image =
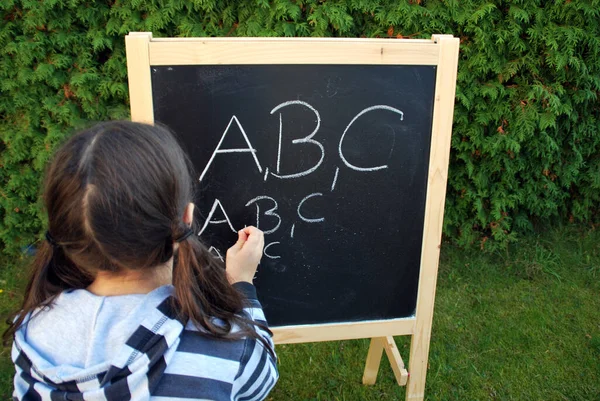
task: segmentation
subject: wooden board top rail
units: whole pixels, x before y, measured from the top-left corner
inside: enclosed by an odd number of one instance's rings
[[[339,64],[382,65],[437,65],[439,61],[439,44],[432,40],[387,39],[317,38],[233,38],[176,38],[152,38],[149,42],[150,65],[155,66],[235,64],[239,65],[256,64]],[[252,52],[247,50],[251,44]],[[141,37],[144,33],[135,33]]]

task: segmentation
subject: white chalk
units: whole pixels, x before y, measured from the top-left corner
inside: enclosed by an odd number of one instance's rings
[[[304,221],[310,223],[314,223],[321,222],[325,220],[324,217],[311,219],[312,218],[307,218],[302,215],[300,210],[305,201],[306,201],[311,198],[317,196],[321,196],[324,194],[320,193],[312,193],[301,200],[298,206],[297,211],[298,216]]]
[[[331,187],[331,191],[333,191],[335,187],[337,180],[339,171],[339,167],[336,167],[336,168],[333,180]]]
[[[233,227],[230,220],[225,211],[219,200],[215,199],[207,218],[204,223],[198,235],[201,235],[207,227],[209,223],[214,224],[221,224],[226,222],[234,233],[238,233]],[[212,221],[211,220],[215,212],[217,207],[219,207],[223,214],[226,219]]]
[[[221,260],[221,262],[224,262],[224,259],[218,249],[212,246],[209,249],[209,253],[211,253],[217,258]]]
[[[315,166],[301,172],[287,175],[279,175],[280,170],[282,135],[282,116],[280,112],[279,139],[277,162],[277,174],[271,173],[274,176],[281,179],[287,179],[296,178],[308,175],[318,169],[324,159],[325,150],[322,144],[316,140],[312,139],[319,129],[321,122],[320,114],[314,107],[307,103],[299,100],[295,100],[282,103],[274,108],[270,114],[274,113],[280,109],[292,105],[301,105],[308,108],[315,113],[317,120],[316,119],[317,124],[315,129],[307,137],[292,140],[292,144],[309,143],[316,145],[320,149],[321,153],[320,159]]]
[[[277,202],[272,198],[268,196],[262,195],[263,196],[258,196],[254,198],[247,202],[246,207],[250,206],[253,203],[257,202],[261,200],[267,199],[273,202],[274,205],[275,206],[265,212],[265,216],[270,216],[277,217],[278,221],[277,225],[273,228],[269,230],[263,230],[263,234],[269,234],[273,233],[280,227],[281,223],[281,218],[275,211],[277,210],[278,206]],[[260,218],[260,211],[258,203],[256,203],[256,207],[257,211],[256,210],[257,222],[256,227],[259,228]]]
[[[386,110],[391,111],[395,113],[400,114],[400,120],[403,120],[403,112],[397,109],[390,106],[382,105],[376,105],[363,110],[354,117],[348,125],[341,136],[338,149],[340,158],[345,164],[347,166],[354,170],[359,171],[375,171],[387,168],[389,167],[387,165],[383,165],[374,167],[359,167],[354,165],[347,161],[343,154],[342,147],[343,141],[346,134],[348,130],[351,126],[359,117],[368,112],[375,110]]]
[[[263,254],[267,257],[271,259],[277,259],[281,258],[281,256],[273,255],[268,254],[267,252],[269,248],[273,245],[280,244],[280,242],[271,242],[264,247]]]
[[[217,154],[230,153],[235,153],[248,152],[252,154],[254,160],[259,172],[262,173],[262,168],[260,164],[256,155],[256,150],[251,144],[242,126],[239,121],[235,115],[233,115],[212,155],[200,176],[199,180],[201,182]],[[225,137],[228,133],[229,129],[234,121],[235,121],[241,132],[249,148],[247,148],[220,149]]]

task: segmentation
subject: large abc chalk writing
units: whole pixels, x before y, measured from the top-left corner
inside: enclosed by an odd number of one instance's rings
[[[239,120],[234,115],[225,129],[217,146],[213,152],[199,179],[201,181],[210,170],[211,165],[216,156],[227,157],[231,154],[245,152],[252,156],[252,161],[256,164],[258,171],[262,171],[261,165],[256,155],[256,150]],[[277,212],[278,204],[274,198],[266,195],[259,195],[249,200],[244,206],[248,207],[252,205],[256,206],[256,220],[253,225],[263,230],[265,236],[274,233],[280,227],[282,220]],[[286,101],[276,106],[269,114],[273,114],[282,108],[294,105],[299,105],[307,108],[313,112],[316,118],[316,128],[306,137],[291,140],[291,144],[312,144],[318,147],[321,153],[320,159],[315,165],[301,172],[283,175],[271,173],[277,179],[298,179],[314,172],[319,168],[325,156],[325,150],[322,144],[313,138],[318,133],[321,121],[319,112],[312,106],[306,102],[300,101]],[[363,109],[349,122],[340,138],[338,150],[341,161],[349,168],[357,171],[370,172],[386,169],[388,165],[383,165],[371,167],[358,167],[352,164],[344,157],[343,148],[344,137],[354,122],[365,113],[375,110],[383,110],[396,113],[402,121],[404,114],[401,110],[386,105],[376,105]],[[227,224],[233,232],[243,227],[234,227],[220,201],[216,198],[198,235],[202,235],[209,224]],[[223,142],[233,121],[237,123],[239,130],[248,148],[222,148]],[[320,223],[325,221],[325,217],[306,217],[303,213],[301,206],[311,198],[324,195],[321,193],[310,193],[299,202],[297,209],[297,217],[302,221],[308,223]],[[261,209],[258,201],[268,201],[270,208],[264,212],[264,216],[270,216],[275,218],[276,224],[266,225],[261,224]],[[279,113],[279,137],[276,171],[280,173],[281,152],[283,131],[282,126],[282,113]],[[280,256],[275,256],[268,250],[272,244],[279,244],[278,240],[269,244],[268,240],[263,255],[269,258],[280,258]],[[336,166],[330,191],[333,191],[340,171]],[[218,207],[223,218],[214,216]],[[215,257],[222,259],[223,252],[217,252]],[[295,222],[289,236],[293,238]],[[268,168],[265,172],[265,181],[268,174]],[[218,250],[212,245],[212,249]]]
[[[428,66],[295,65],[225,66],[156,66],[151,69],[155,120],[169,126],[179,137],[195,168],[198,188],[197,204],[200,238],[205,241],[214,257],[224,261],[227,249],[237,240],[237,230],[253,224],[265,232],[264,253],[255,280],[268,320],[274,326],[382,319],[412,316],[415,308],[422,239],[436,67]]]

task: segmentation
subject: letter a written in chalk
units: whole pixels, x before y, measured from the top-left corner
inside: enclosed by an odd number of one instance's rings
[[[229,218],[223,207],[218,199],[215,199],[211,209],[198,235],[202,235],[205,230],[209,224],[222,224],[227,223],[230,228],[232,232],[236,233],[236,231],[233,227]],[[224,218],[218,219],[213,220],[217,207],[218,207],[223,217]]]
[[[224,132],[216,148],[212,154],[211,157],[203,171],[199,179],[200,182],[203,179],[214,159],[217,154],[226,153],[238,153],[247,152],[251,154],[253,158],[259,173],[262,173],[262,169],[256,155],[256,150],[251,144],[248,137],[239,121],[235,115],[231,119]],[[233,122],[235,122],[245,141],[248,146],[247,148],[241,148],[221,149],[224,140],[229,131],[230,127],[232,126]]]

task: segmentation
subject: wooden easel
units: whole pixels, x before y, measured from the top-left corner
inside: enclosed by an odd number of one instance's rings
[[[273,327],[275,343],[282,344],[367,338],[371,338],[363,379],[364,384],[375,384],[382,355],[385,350],[399,385],[407,385],[406,400],[423,400],[433,314],[444,210],[457,71],[459,40],[449,35],[433,35],[431,40],[277,38],[152,38],[152,33],[130,33],[126,38],[127,60],[132,121],[154,123],[151,74],[151,66],[246,64],[327,64],[398,65],[437,65],[431,138],[430,158],[416,311],[413,317],[388,320],[279,327]],[[411,342],[408,371],[393,340],[395,335],[411,335]]]

